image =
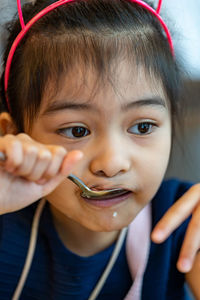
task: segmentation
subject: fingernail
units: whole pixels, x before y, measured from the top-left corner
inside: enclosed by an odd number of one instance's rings
[[[83,153],[82,152],[77,150],[76,155],[76,159],[79,160],[83,158]]]
[[[179,260],[178,264],[181,270],[181,271],[186,272],[190,271],[191,267],[191,263],[189,259],[183,259]]]
[[[160,230],[157,230],[153,232],[152,236],[154,240],[158,241],[162,241],[164,238],[164,231]]]

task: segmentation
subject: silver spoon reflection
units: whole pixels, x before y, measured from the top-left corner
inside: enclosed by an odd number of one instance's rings
[[[128,192],[123,189],[115,189],[96,191],[92,190],[83,183],[79,178],[72,174],[71,173],[68,177],[68,179],[69,179],[77,185],[82,191],[82,192],[81,196],[85,198],[92,199],[109,199],[113,197],[122,195]]]
[[[127,191],[123,189],[113,189],[97,191],[92,190],[83,183],[79,178],[72,174],[70,174],[67,178],[69,179],[78,186],[81,190],[82,191],[81,196],[88,199],[92,199],[97,200],[114,198],[114,197],[122,195],[126,193],[127,193]],[[4,153],[0,151],[0,161],[3,162],[6,160],[6,157]]]

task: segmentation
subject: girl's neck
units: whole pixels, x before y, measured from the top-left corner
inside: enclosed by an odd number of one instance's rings
[[[53,217],[54,224],[60,238],[67,249],[78,255],[88,257],[86,256],[91,256],[105,249],[111,245],[117,238],[119,234],[119,231],[109,232],[95,232],[88,229],[82,226],[74,221],[70,219],[70,220],[54,207],[55,206],[50,205],[51,212]]]

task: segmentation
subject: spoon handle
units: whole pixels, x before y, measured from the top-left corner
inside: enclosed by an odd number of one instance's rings
[[[74,183],[84,192],[86,191],[89,192],[90,190],[78,177],[72,174],[70,174],[68,175],[68,179],[69,179]]]

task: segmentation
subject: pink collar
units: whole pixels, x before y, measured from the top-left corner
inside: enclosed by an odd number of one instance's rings
[[[128,231],[126,250],[127,252],[127,258],[129,266],[130,271],[133,279],[133,284],[124,300],[137,300],[141,299],[141,292],[143,276],[145,269],[147,264],[150,246],[151,220],[151,204],[148,204],[137,216],[129,226]]]

